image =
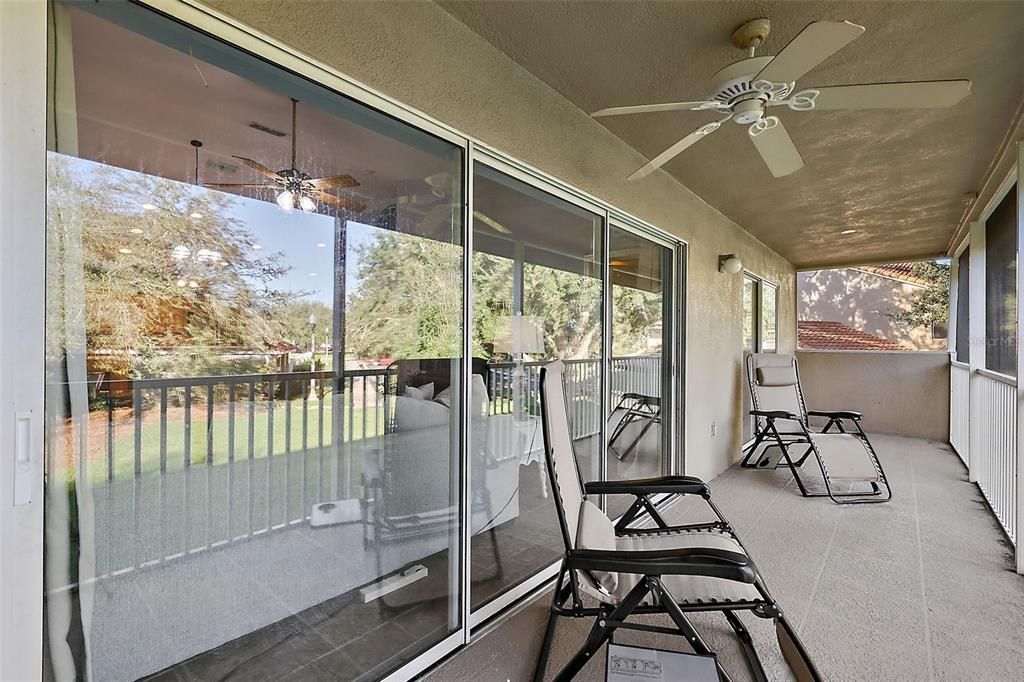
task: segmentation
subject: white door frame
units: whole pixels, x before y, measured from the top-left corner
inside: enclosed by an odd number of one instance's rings
[[[47,6],[44,0],[0,1],[0,90],[5,94],[0,102],[0,310],[0,680],[31,680],[42,678],[43,516],[43,426],[45,269],[45,217]],[[16,504],[16,478],[27,476],[18,496],[23,503]]]

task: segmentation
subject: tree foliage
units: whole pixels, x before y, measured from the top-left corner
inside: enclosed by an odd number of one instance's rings
[[[892,319],[910,328],[915,328],[948,321],[949,303],[950,267],[948,263],[936,261],[922,261],[914,264],[912,271],[913,275],[927,282],[925,288],[917,291],[911,296],[909,309],[892,315]]]

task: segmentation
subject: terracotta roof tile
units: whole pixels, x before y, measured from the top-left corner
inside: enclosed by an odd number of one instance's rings
[[[871,266],[863,266],[856,268],[862,271],[907,282],[912,284],[923,285],[927,285],[928,281],[913,274],[914,262],[898,262],[883,265]]]
[[[800,320],[798,324],[798,347],[802,349],[821,350],[884,350],[888,351],[908,349],[886,339],[860,331],[839,322]]]

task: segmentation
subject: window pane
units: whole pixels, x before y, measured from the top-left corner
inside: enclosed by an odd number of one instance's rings
[[[968,363],[970,358],[970,308],[969,304],[970,292],[970,247],[968,246],[959,257],[956,331],[956,358],[959,362]]]
[[[546,471],[539,415],[539,369],[546,360],[561,359],[566,363],[565,380],[571,432],[584,481],[598,478],[601,422],[602,292],[602,219],[593,214],[478,163],[474,179],[473,355],[487,368],[489,409],[471,421],[471,461],[473,497],[472,606],[478,608],[560,557],[565,550]]]
[[[1017,242],[1016,185],[1000,203],[988,219],[986,227],[986,361],[985,366],[989,369],[1012,376],[1016,376],[1016,258]]]
[[[757,350],[755,333],[757,328],[756,320],[757,310],[756,306],[757,296],[757,280],[750,277],[745,276],[743,281],[742,300],[743,322],[743,347],[745,351],[754,352]]]
[[[778,291],[777,287],[762,282],[761,301],[761,352],[777,352],[777,307]]]
[[[314,678],[389,670],[459,628],[458,402],[405,397],[429,382],[435,395],[458,383],[463,337],[462,150],[135,6],[111,3],[54,7],[55,52],[48,165],[47,615],[49,672],[78,679],[136,679],[171,667],[166,677],[277,679],[319,658]],[[394,591],[379,591],[383,577],[401,577]]]
[[[670,304],[672,251],[668,248],[614,226],[610,228],[609,267],[612,289],[611,294],[612,342],[610,419],[607,430],[607,478],[611,480],[635,479],[667,474],[671,465],[668,431],[662,428],[662,419],[671,414],[670,374],[671,370],[670,333],[672,321]],[[613,517],[623,513],[633,501],[623,496],[608,498],[608,514]]]

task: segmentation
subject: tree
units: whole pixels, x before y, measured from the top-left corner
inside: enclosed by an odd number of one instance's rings
[[[892,314],[890,318],[910,328],[914,328],[947,322],[949,310],[949,289],[950,267],[948,263],[937,261],[922,261],[914,264],[911,272],[915,276],[927,282],[925,288],[915,292],[911,297],[909,310]]]
[[[56,267],[49,280],[62,302],[51,312],[62,317],[55,328],[63,329],[64,342],[74,348],[73,335],[94,357],[93,368],[142,377],[170,372],[196,374],[205,364],[220,364],[218,349],[228,346],[251,348],[263,347],[271,335],[267,311],[294,298],[294,293],[275,291],[270,284],[288,270],[277,253],[261,257],[249,247],[254,238],[231,211],[234,197],[170,180],[53,154],[48,158],[48,224],[52,243],[50,265]],[[80,305],[63,304],[67,296],[78,296]]]

